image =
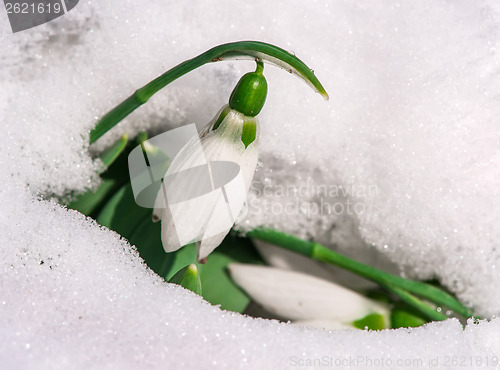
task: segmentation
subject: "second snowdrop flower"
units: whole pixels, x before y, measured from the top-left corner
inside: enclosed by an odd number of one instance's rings
[[[272,267],[233,263],[228,266],[232,278],[251,298],[262,306],[268,311],[282,318],[295,321],[304,326],[317,326],[329,328],[350,328],[359,327],[360,323],[376,323],[376,328],[381,329],[389,327],[389,309],[385,304],[368,299],[358,293],[326,280],[302,273]]]

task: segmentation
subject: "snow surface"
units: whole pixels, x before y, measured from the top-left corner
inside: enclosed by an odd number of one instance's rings
[[[179,2],[110,0],[103,2],[82,1],[69,14],[45,25],[12,35],[5,13],[0,16],[0,175],[4,181],[0,193],[0,307],[1,359],[3,368],[277,368],[315,366],[325,356],[348,361],[346,368],[375,368],[383,366],[387,368],[426,367],[459,368],[463,364],[478,368],[494,367],[494,356],[500,354],[499,319],[468,326],[464,331],[455,319],[417,329],[376,332],[320,332],[224,312],[185,290],[166,284],[149,271],[128,243],[79,214],[38,196],[96,186],[98,163],[91,160],[86,143],[95,120],[137,88],[174,65],[220,43],[246,39],[263,40],[293,51],[314,69],[332,98],[326,103],[305,84],[274,67],[265,67],[270,89],[268,101],[261,114],[261,162],[250,201],[258,211],[271,202],[284,205],[299,198],[299,204],[358,204],[358,212],[316,215],[305,212],[252,212],[242,228],[263,224],[316,239],[344,251],[372,251],[372,245],[401,266],[405,272],[422,278],[435,276],[485,317],[500,313],[499,226],[500,131],[496,122],[500,112],[499,78],[500,8],[494,1],[346,2],[255,1],[242,3],[207,1]],[[254,67],[251,62],[225,62],[207,66],[173,83],[102,140],[93,150],[100,150],[126,131],[132,134],[146,127],[159,131],[184,123],[207,123],[225,102],[240,75]],[[323,197],[317,188],[325,184],[341,186],[349,191]],[[298,195],[278,193],[279,186],[294,185]],[[265,195],[257,196],[263,186],[271,186]]]

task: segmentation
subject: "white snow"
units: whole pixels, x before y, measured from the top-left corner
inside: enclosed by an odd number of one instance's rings
[[[144,2],[111,0],[104,2],[81,1],[70,13],[48,24],[12,35],[4,10],[0,16],[0,175],[2,179],[0,221],[0,358],[3,368],[269,368],[339,366],[335,361],[350,361],[345,368],[376,368],[382,366],[389,368],[435,368],[495,367],[495,356],[500,354],[499,319],[468,326],[464,331],[455,319],[417,329],[377,332],[320,332],[224,312],[190,293],[165,283],[148,271],[130,245],[77,213],[40,198],[39,194],[60,194],[97,185],[98,162],[93,162],[87,148],[88,133],[95,120],[133,91],[172,66],[220,43],[244,39],[264,40],[293,51],[315,71],[332,98],[326,102],[301,81],[273,67],[265,67],[270,90],[267,103],[259,117],[261,124],[261,162],[250,201],[260,209],[273,202],[284,206],[297,197],[276,193],[279,186],[291,185],[298,190],[300,206],[311,202],[359,206],[355,213],[317,215],[312,212],[253,212],[241,228],[263,224],[309,237],[363,258],[364,251],[372,253],[371,243],[408,273],[422,278],[436,276],[465,302],[473,302],[478,312],[488,317],[500,312],[500,284],[498,243],[500,134],[496,121],[500,111],[499,77],[500,9],[495,2],[398,1],[346,2],[253,1],[244,3],[195,1],[190,3],[155,1]],[[144,128],[165,129],[192,122],[204,125],[225,102],[240,75],[254,67],[251,62],[225,62],[209,65],[173,83],[109,134],[93,150],[101,150],[124,132],[135,133]],[[321,185],[341,185],[347,194],[332,189],[328,197],[321,195]],[[275,186],[259,197],[257,190],[268,184]]]

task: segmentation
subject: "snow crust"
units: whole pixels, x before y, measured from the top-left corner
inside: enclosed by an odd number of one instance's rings
[[[479,314],[492,316],[500,312],[499,227],[500,132],[497,122],[500,111],[499,6],[494,2],[401,1],[397,2],[233,2],[140,2],[111,0],[104,2],[83,1],[59,20],[13,35],[5,14],[0,17],[0,178],[0,272],[0,356],[3,368],[270,368],[338,366],[335,361],[346,360],[345,368],[378,368],[374,360],[384,361],[385,368],[458,368],[463,361],[475,368],[496,368],[494,356],[500,354],[499,320],[468,325],[464,331],[455,319],[417,329],[376,332],[322,332],[224,312],[180,288],[166,284],[147,269],[129,244],[81,215],[41,198],[97,186],[99,163],[92,160],[87,144],[89,131],[100,116],[135,90],[172,66],[219,43],[245,39],[263,40],[291,50],[311,66],[330,94],[331,102],[325,102],[301,81],[273,67],[265,67],[270,90],[267,103],[261,114],[261,161],[250,196],[254,210],[240,228],[266,225],[312,238],[349,253],[370,254],[376,249],[399,265],[405,273],[422,278],[436,277],[465,302],[473,302]],[[175,82],[100,141],[90,152],[101,150],[126,131],[132,135],[145,127],[159,132],[193,121],[203,126],[225,102],[238,78],[254,66],[249,62],[222,62],[205,67]],[[358,205],[354,212],[311,212],[300,208],[325,204]],[[280,204],[283,208],[292,201],[291,211],[262,212],[267,205]],[[336,185],[325,196],[321,186]],[[327,355],[335,365],[319,364]],[[291,184],[290,193],[278,191]]]

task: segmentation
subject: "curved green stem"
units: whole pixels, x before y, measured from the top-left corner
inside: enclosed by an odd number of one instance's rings
[[[262,75],[263,74],[264,66],[262,62],[258,61],[257,61],[256,65],[257,64],[255,73],[260,74],[258,75]]]
[[[109,112],[100,120],[90,134],[90,144],[94,143],[98,139],[119,122],[144,103],[157,92],[178,78],[191,71],[207,63],[221,61],[226,59],[250,57],[259,61],[266,61],[279,66],[300,77],[324,97],[328,100],[328,95],[323,87],[310,68],[297,57],[278,47],[270,44],[256,41],[241,41],[219,45],[201,54],[174,67],[136,91],[132,95]]]
[[[472,317],[472,311],[461,303],[451,295],[440,289],[432,285],[416,281],[409,280],[389,273],[364,264],[344,256],[317,243],[310,242],[285,233],[270,229],[262,228],[250,231],[247,236],[266,241],[284,248],[306,256],[316,260],[332,264],[340,267],[376,282],[399,295],[400,291],[394,291],[394,288],[415,294],[439,306],[445,306],[457,313],[465,317]],[[413,304],[418,310],[422,311],[421,307],[418,307]],[[411,303],[411,299],[406,299],[407,303]]]

